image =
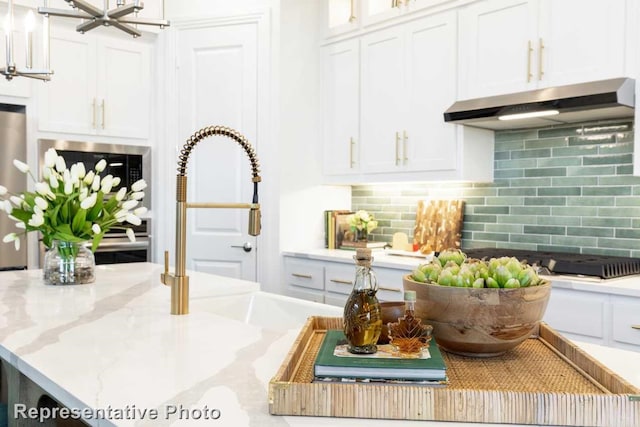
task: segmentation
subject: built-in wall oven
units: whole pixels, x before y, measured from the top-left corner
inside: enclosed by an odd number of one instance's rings
[[[62,140],[38,139],[39,165],[44,164],[44,154],[49,148],[53,148],[64,157],[68,165],[78,162],[83,162],[87,171],[93,169],[100,160],[105,159],[108,164],[102,176],[110,174],[121,179],[120,186],[112,188],[112,196],[122,186],[130,188],[133,183],[142,178],[148,183],[142,205],[150,209],[151,205],[151,151],[149,147]],[[143,218],[142,223],[138,226],[127,225],[134,230],[135,242],[130,241],[123,230],[114,229],[107,231],[95,253],[96,264],[107,264],[151,261],[152,245],[151,219]],[[40,265],[43,261],[45,248],[40,242]]]

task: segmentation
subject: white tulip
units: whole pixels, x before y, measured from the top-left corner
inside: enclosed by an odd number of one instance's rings
[[[22,207],[23,201],[24,200],[19,197],[15,196],[11,196],[9,199],[13,204],[14,206],[19,208]]]
[[[79,162],[75,164],[77,165],[77,170],[78,178],[83,179],[86,175],[86,171],[85,166],[83,162]]]
[[[126,194],[126,187],[123,187],[119,189],[120,190],[116,193],[115,197],[118,202],[122,201]]]
[[[116,187],[121,183],[121,179],[118,177],[114,177],[113,180],[113,186]]]
[[[126,229],[126,234],[131,242],[135,242],[136,240],[136,238],[133,229],[129,228]]]
[[[101,159],[96,165],[95,168],[96,172],[100,173],[101,172],[104,170],[107,164],[105,159]]]
[[[33,212],[34,214],[39,216],[43,216],[43,212],[41,208],[39,206],[35,205],[33,208]]]
[[[18,237],[16,233],[9,233],[3,237],[3,241],[4,243],[8,243],[13,241]]]
[[[80,205],[81,208],[86,210],[91,208],[96,204],[97,200],[97,193],[92,193],[92,194],[83,200]]]
[[[25,173],[29,172],[30,169],[28,165],[27,164],[16,159],[14,159],[13,162],[14,166],[22,172]]]
[[[88,188],[84,187],[80,189],[79,196],[79,201],[81,202],[87,198],[88,194]]]
[[[99,224],[94,223],[91,228],[95,235],[96,234],[100,234],[101,230]]]
[[[107,175],[102,179],[101,186],[101,191],[105,194],[106,194],[110,193],[113,186],[113,176],[111,175]]]
[[[141,224],[141,219],[135,215],[131,213],[126,216],[126,221],[132,224],[132,225],[136,225],[136,226]]]
[[[44,224],[44,218],[42,214],[34,214],[28,222],[28,226],[29,225],[33,227],[38,227]]]
[[[6,195],[8,191],[7,188],[1,185],[0,186],[0,196],[2,196]]]
[[[147,213],[148,209],[146,207],[142,206],[143,207],[136,208],[133,212],[135,215],[140,217],[141,216]]]
[[[16,228],[22,229],[26,229],[26,224],[24,222],[20,221],[15,224]]]
[[[8,215],[8,218],[16,222],[19,222],[20,220],[14,216],[12,215]],[[0,204],[1,206],[1,202]]]
[[[37,193],[52,200],[55,200],[56,196],[51,191],[49,185],[45,182],[40,182],[35,184],[35,188]]]
[[[55,167],[57,171],[61,173],[65,170],[67,169],[65,160],[62,156],[58,156],[55,163]]]
[[[49,182],[50,188],[57,189],[59,185],[59,183],[57,177],[55,174],[51,174],[49,178]]]
[[[13,207],[10,201],[9,200],[5,200],[3,203],[3,205],[5,212],[10,216],[13,210]]]
[[[43,210],[43,211],[47,209],[48,207],[48,203],[46,200],[39,196],[36,196],[35,199],[35,204]]]
[[[122,204],[122,208],[125,210],[130,210],[134,208],[138,205],[139,201],[135,200],[128,200]]]
[[[89,171],[85,176],[83,180],[84,184],[89,185],[90,185],[94,182],[93,181],[95,175],[93,171]]]
[[[49,180],[52,172],[50,168],[45,167],[45,168],[42,169],[42,176],[44,180]]]
[[[64,188],[64,194],[69,195],[73,192],[73,182],[71,179],[67,181],[65,181]]]
[[[141,200],[143,199],[145,195],[143,191],[138,191],[140,192],[135,192],[130,195],[130,199],[133,200]]]
[[[45,166],[48,168],[52,168],[55,166],[58,155],[55,149],[53,148],[49,148],[45,153],[44,158]]]
[[[14,241],[14,246],[16,251],[19,251],[20,249],[20,239],[18,236]]]
[[[147,185],[144,179],[141,179],[137,181],[131,186],[132,191],[136,192],[144,190],[147,186]]]
[[[99,175],[95,175],[93,181],[91,188],[91,189],[95,192],[99,191],[100,187],[100,177]]]
[[[116,219],[125,218],[129,213],[129,211],[124,209],[122,209],[118,211],[114,215]]]

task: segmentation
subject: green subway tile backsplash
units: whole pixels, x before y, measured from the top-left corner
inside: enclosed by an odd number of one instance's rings
[[[499,131],[495,133],[494,183],[436,183],[432,182],[388,185],[360,185],[352,187],[352,209],[367,209],[380,220],[380,226],[374,233],[374,240],[391,241],[394,232],[404,232],[412,239],[417,201],[431,198],[462,199],[466,201],[462,248],[493,247],[599,254],[619,256],[640,256],[640,177],[632,176],[633,136],[634,122],[617,120],[514,131]]]

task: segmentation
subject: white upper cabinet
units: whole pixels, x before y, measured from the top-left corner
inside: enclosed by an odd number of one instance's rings
[[[149,44],[123,36],[107,36],[88,33],[81,35],[71,29],[53,26],[51,41],[51,67],[54,73],[50,82],[39,88],[39,131],[46,131],[132,138],[147,138],[149,130],[150,104],[150,83],[151,73]]]
[[[626,0],[613,0],[605,2],[597,0],[485,0],[468,6],[460,10],[460,65],[461,99],[509,93],[544,87],[622,76],[624,72],[625,58],[625,42]]]
[[[349,174],[359,171],[358,151],[360,146],[359,123],[359,98],[360,94],[359,81],[359,39],[354,39],[327,46],[323,50],[323,74],[324,147],[324,173],[329,175],[338,174]]]
[[[426,19],[415,21],[406,25],[405,34],[406,41],[405,46],[405,97],[403,113],[403,131],[402,160],[404,168],[409,171],[432,170],[454,170],[458,165],[457,151],[459,143],[456,137],[456,126],[443,122],[443,112],[456,100],[456,34],[457,28],[455,11]]]
[[[605,2],[598,0],[541,0],[538,47],[538,61],[540,65],[536,70],[538,80],[542,86],[551,86],[623,76],[625,63],[625,21],[627,5],[625,0],[609,0]]]
[[[361,68],[362,82],[361,117],[362,141],[360,155],[363,170],[370,172],[392,172],[402,165],[402,126],[405,91],[404,81],[405,67],[403,47],[404,43],[404,28],[399,25],[390,29],[372,33],[362,37]]]
[[[358,29],[359,21],[358,17],[359,13],[359,0],[327,0],[325,8],[326,19],[325,20],[325,36],[331,36],[348,32]]]
[[[423,9],[453,2],[455,0],[362,0],[362,20],[363,26],[368,26],[406,15]]]
[[[457,153],[456,126],[444,123],[442,113],[456,99],[456,20],[455,11],[417,20],[388,30],[372,33],[362,38],[362,147],[361,156],[363,169],[369,173],[450,170],[457,168]]]
[[[464,132],[460,126],[444,123],[443,113],[456,99],[457,18],[455,10],[422,18],[364,35],[360,39],[359,80],[357,69],[357,40],[335,43],[324,48],[324,78],[325,108],[324,121],[325,175],[329,175],[327,182],[375,182],[413,180],[471,179],[487,181],[492,179],[493,153],[493,133],[484,131]],[[355,144],[347,143],[360,126],[360,139],[355,138]]]

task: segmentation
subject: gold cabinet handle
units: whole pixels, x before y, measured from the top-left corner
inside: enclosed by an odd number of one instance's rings
[[[631,325],[632,330],[633,329],[640,330],[640,325]]]
[[[357,19],[355,15],[355,11],[354,2],[356,0],[351,0],[350,3],[350,16],[348,20],[350,23],[355,21]]]
[[[533,76],[531,72],[531,61],[533,50],[532,44],[530,40],[528,41],[527,54],[527,76],[526,81],[530,83]]]
[[[312,275],[303,274],[295,273],[291,273],[291,275],[295,277],[308,279],[312,279]]]
[[[398,166],[401,159],[400,158],[399,152],[400,140],[400,134],[401,133],[397,132],[395,134],[396,139],[395,152],[395,165]]]
[[[95,129],[96,127],[96,98],[93,98],[92,105],[92,129]]]
[[[353,168],[355,164],[354,160],[353,159],[353,152],[355,144],[355,141],[353,137],[350,138],[349,153],[349,162],[350,168]]]
[[[402,292],[402,290],[394,288],[390,288],[379,286],[378,289],[380,290],[396,292]]]
[[[538,80],[542,80],[544,75],[543,62],[543,54],[545,47],[542,37],[539,40],[539,47],[538,68]]]
[[[352,286],[353,286],[353,282],[347,280],[337,279],[330,279],[330,281],[334,283],[347,285]]]
[[[408,138],[408,134],[406,130],[404,130],[403,133],[403,159],[405,163],[409,160],[407,153],[407,146]]]
[[[105,101],[103,98],[101,104],[102,122],[102,129],[105,129]]]

